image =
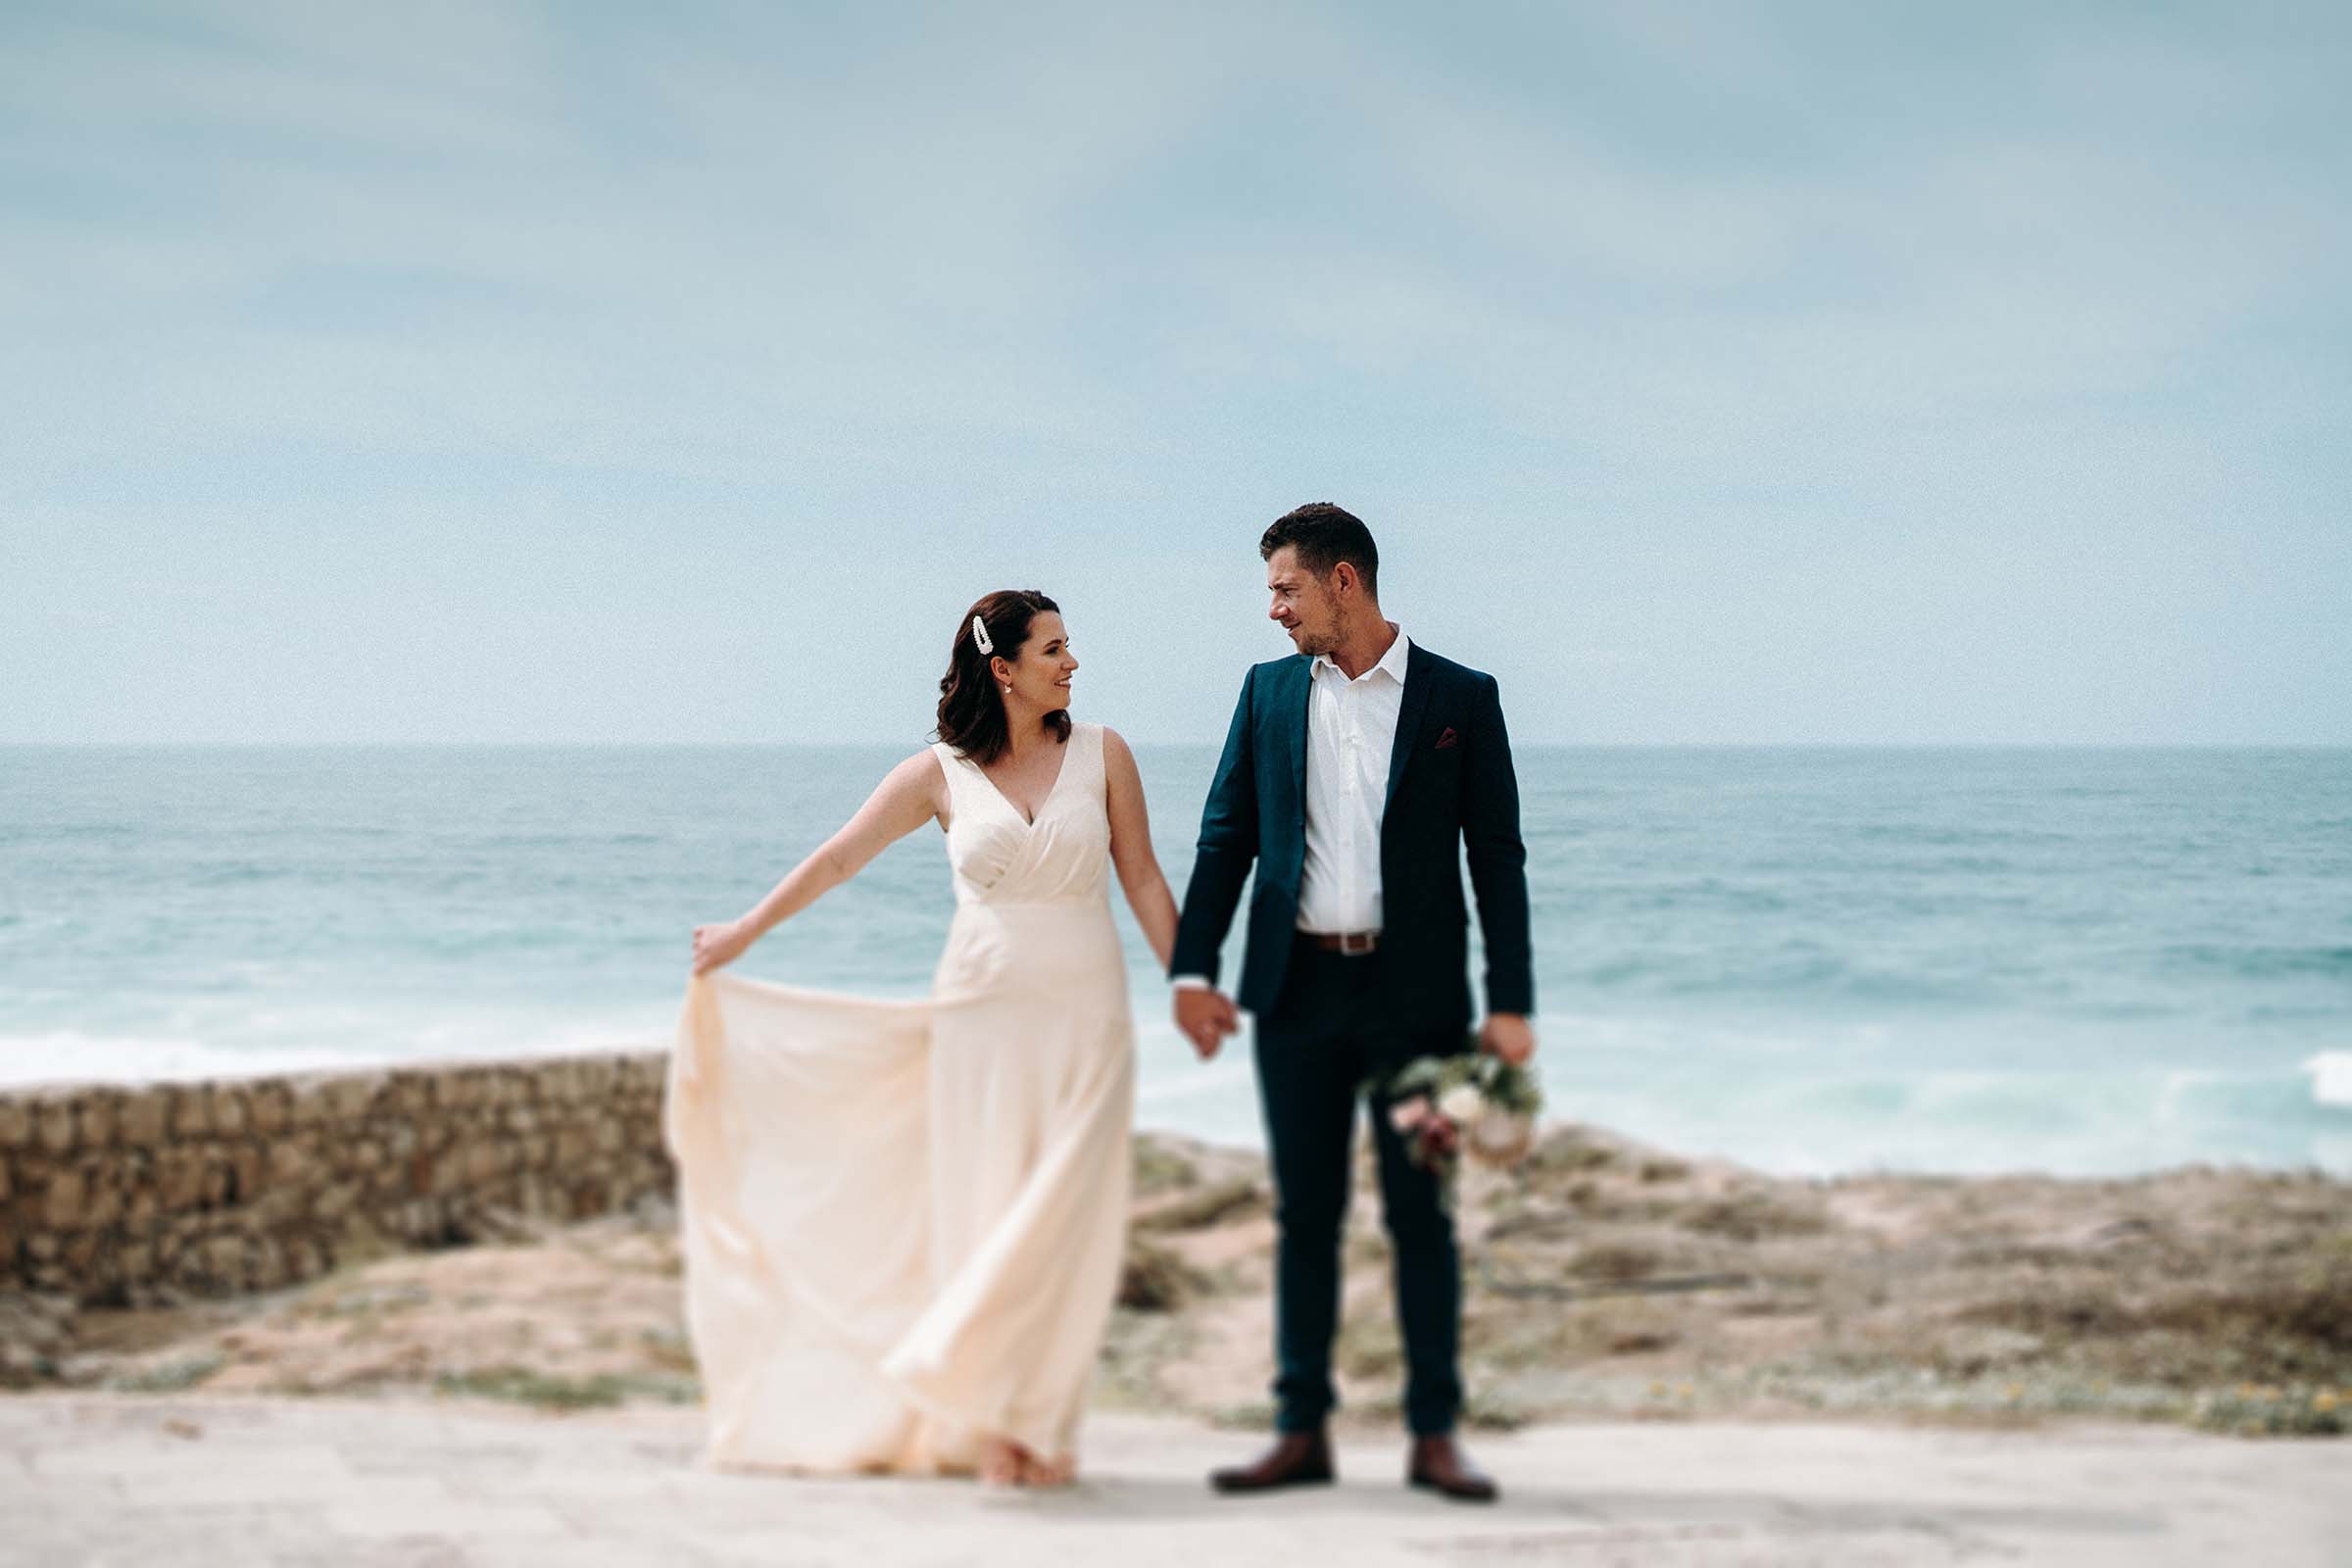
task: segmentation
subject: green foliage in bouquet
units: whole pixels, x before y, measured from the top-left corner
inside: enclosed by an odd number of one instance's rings
[[[1473,1086],[1490,1105],[1503,1112],[1533,1119],[1541,1113],[1544,1103],[1541,1086],[1531,1071],[1481,1050],[1476,1032],[1467,1035],[1462,1053],[1454,1055],[1418,1057],[1388,1079],[1383,1089],[1382,1101],[1391,1103],[1422,1094],[1437,1102],[1449,1091],[1464,1085]]]

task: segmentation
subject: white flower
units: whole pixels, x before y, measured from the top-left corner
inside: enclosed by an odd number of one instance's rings
[[[1462,1083],[1448,1090],[1439,1099],[1438,1107],[1441,1113],[1457,1124],[1467,1124],[1477,1117],[1486,1103],[1485,1099],[1476,1086]]]

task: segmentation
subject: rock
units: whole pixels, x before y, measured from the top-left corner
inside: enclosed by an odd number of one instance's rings
[[[201,1138],[211,1132],[211,1087],[199,1084],[176,1087],[172,1093],[170,1127],[172,1138],[182,1140]]]
[[[1119,1306],[1146,1312],[1174,1312],[1206,1287],[1207,1278],[1168,1249],[1132,1237],[1123,1264],[1116,1301]]]
[[[1192,1192],[1137,1217],[1137,1228],[1152,1231],[1182,1231],[1202,1229],[1270,1208],[1270,1200],[1261,1182],[1254,1177],[1240,1177]]]
[[[355,1126],[365,1120],[373,1102],[389,1085],[389,1076],[381,1071],[342,1075],[331,1082],[328,1093],[328,1101],[337,1121],[346,1126]]]
[[[249,1203],[255,1201],[264,1189],[266,1167],[262,1151],[253,1145],[243,1144],[232,1150],[230,1157],[235,1179],[236,1195],[239,1201]]]
[[[51,1372],[56,1381],[67,1386],[80,1388],[93,1387],[102,1383],[112,1369],[110,1358],[102,1354],[84,1353],[60,1357]]]
[[[159,1167],[158,1186],[162,1206],[166,1212],[175,1213],[193,1209],[201,1202],[204,1189],[205,1165],[201,1153],[192,1148],[174,1147],[166,1150]]]
[[[333,1117],[333,1108],[330,1097],[334,1080],[326,1074],[308,1074],[290,1081],[289,1125],[299,1128],[313,1128],[326,1125]]]
[[[117,1132],[122,1143],[133,1147],[152,1148],[163,1144],[168,1126],[171,1091],[162,1086],[152,1086],[132,1092],[125,1097],[119,1110]]]
[[[319,1172],[310,1145],[302,1139],[285,1138],[267,1146],[266,1179],[270,1186],[302,1186],[314,1180]]]
[[[1933,1355],[1936,1362],[1947,1374],[1963,1378],[1974,1377],[2008,1365],[2030,1362],[2045,1350],[2045,1341],[2039,1336],[1994,1326],[1960,1325],[1944,1330]]]
[[[112,1146],[117,1136],[119,1113],[124,1096],[121,1090],[106,1089],[88,1092],[81,1099],[79,1109],[79,1142],[82,1148],[103,1149]]]
[[[96,1229],[112,1226],[122,1216],[123,1200],[117,1169],[103,1163],[85,1162],[81,1170],[85,1198],[80,1224]]]
[[[34,1142],[49,1153],[62,1156],[74,1149],[76,1141],[76,1110],[72,1101],[64,1098],[50,1098],[35,1102],[34,1116],[35,1121]]]
[[[70,1349],[77,1307],[72,1296],[13,1292],[0,1295],[0,1385],[24,1386],[54,1376],[56,1358]]]
[[[46,1223],[54,1229],[70,1229],[81,1223],[86,1192],[84,1179],[79,1168],[60,1166],[51,1176],[42,1210]]]
[[[50,1380],[55,1374],[56,1364],[54,1358],[28,1346],[22,1345],[0,1338],[0,1387],[28,1387]]]
[[[203,1245],[200,1254],[205,1271],[222,1284],[241,1285],[244,1274],[245,1249],[243,1239],[234,1235],[222,1234],[211,1237]]]
[[[352,1209],[355,1194],[352,1183],[335,1183],[319,1192],[314,1201],[313,1212],[318,1219],[331,1223],[341,1220]]]

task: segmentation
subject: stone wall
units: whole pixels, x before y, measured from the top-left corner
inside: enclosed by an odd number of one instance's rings
[[[351,1256],[467,1242],[528,1221],[577,1219],[674,1193],[674,1173],[660,1137],[666,1052],[298,1074],[133,1087],[81,1085],[0,1090],[0,1290],[64,1294],[86,1305],[139,1305],[273,1288],[323,1272]]]

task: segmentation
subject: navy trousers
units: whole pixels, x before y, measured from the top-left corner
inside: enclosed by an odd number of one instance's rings
[[[1301,941],[1295,947],[1277,1008],[1256,1020],[1254,1057],[1277,1197],[1276,1396],[1278,1429],[1289,1433],[1316,1427],[1338,1401],[1331,1374],[1332,1344],[1339,1322],[1344,1223],[1348,1203],[1354,1120],[1366,1090],[1416,1056],[1459,1052],[1462,1029],[1399,1031],[1383,1026],[1382,953],[1346,956]],[[1460,1268],[1453,1224],[1436,1175],[1416,1167],[1377,1102],[1371,1110],[1385,1221],[1394,1253],[1396,1310],[1406,1361],[1405,1421],[1416,1437],[1451,1432],[1462,1398],[1458,1368]]]

